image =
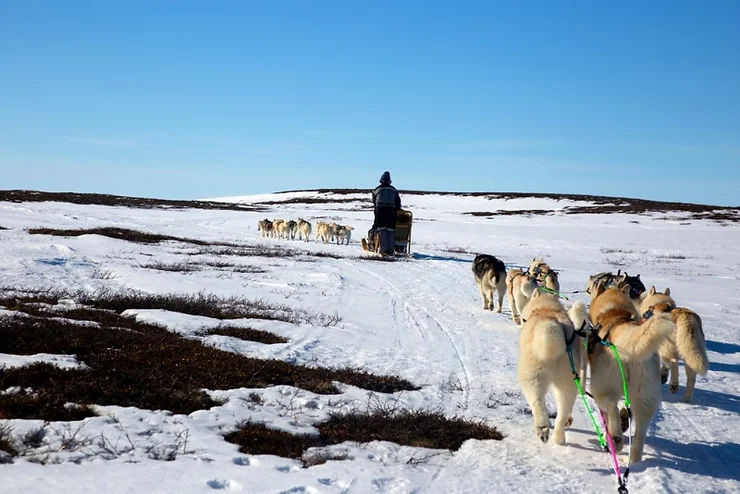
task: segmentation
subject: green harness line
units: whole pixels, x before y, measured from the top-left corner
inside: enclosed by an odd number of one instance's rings
[[[591,409],[587,402],[586,397],[577,372],[575,366],[572,348],[572,344],[575,339],[577,333],[575,331],[569,341],[566,336],[566,348],[572,370],[573,378],[584,406],[591,420],[598,438],[601,449],[606,447],[606,442],[595,419]]]
[[[549,293],[551,293],[565,300],[569,300],[569,298],[554,290],[548,288],[544,286],[539,286],[539,289]]]

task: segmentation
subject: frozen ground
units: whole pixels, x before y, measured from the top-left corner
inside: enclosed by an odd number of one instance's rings
[[[540,444],[534,435],[526,403],[518,389],[515,372],[518,332],[505,305],[503,315],[483,311],[470,269],[474,252],[491,253],[510,266],[526,266],[533,256],[543,257],[561,273],[561,288],[572,300],[588,300],[583,290],[589,274],[623,268],[661,290],[669,286],[678,303],[698,311],[703,320],[711,364],[708,376],[698,378],[693,404],[681,403],[664,388],[664,403],[648,433],[645,461],[631,471],[629,492],[740,492],[740,438],[740,261],[738,224],[693,219],[679,213],[470,216],[466,212],[508,210],[556,210],[587,203],[538,198],[504,199],[431,195],[403,195],[404,206],[414,212],[412,257],[394,263],[372,262],[360,258],[359,239],[372,223],[372,215],[362,195],[323,195],[307,192],[227,199],[250,204],[270,202],[268,213],[188,209],[141,209],[46,202],[0,202],[0,285],[6,288],[130,288],[159,293],[209,293],[259,298],[341,315],[343,322],[332,328],[261,320],[249,325],[288,337],[289,343],[272,345],[208,336],[205,343],[251,356],[277,358],[294,363],[360,367],[377,374],[402,376],[422,389],[385,396],[341,384],[341,395],[319,395],[286,386],[261,389],[210,390],[224,405],[186,415],[111,406],[99,408],[101,416],[70,423],[50,423],[43,448],[54,452],[48,465],[40,465],[23,457],[0,467],[0,493],[101,492],[112,493],[297,492],[478,493],[501,492],[614,492],[616,488],[608,457],[597,449],[596,437],[580,403],[576,403],[574,425],[567,431],[567,447]],[[300,462],[271,456],[242,454],[221,436],[245,418],[292,432],[306,432],[330,413],[365,407],[374,400],[393,401],[397,407],[442,409],[446,415],[485,420],[507,434],[503,441],[468,441],[454,454],[380,442],[332,446],[349,458],[303,469]],[[145,245],[93,235],[74,237],[28,235],[30,227],[86,228],[115,226],[202,240],[259,243],[333,253],[341,258],[246,258],[231,260],[265,269],[260,273],[226,273],[216,269],[182,273],[142,268],[153,261],[172,263],[192,259],[192,247],[175,242]],[[266,217],[321,219],[355,226],[351,245],[341,246],[262,238],[257,234],[257,220]],[[131,440],[131,452],[106,460],[91,447],[71,452],[57,446],[74,433],[79,437],[106,437],[111,443]],[[187,336],[219,322],[207,318],[144,310],[135,312],[143,320],[159,322]],[[39,355],[20,357],[0,354],[0,366],[13,366],[43,359],[65,366],[82,365],[72,356]],[[175,444],[184,446],[174,462],[152,460],[146,451]],[[42,425],[40,421],[0,420],[18,434]],[[249,393],[261,395],[261,406],[245,406]],[[301,198],[325,199],[329,202],[300,203]]]

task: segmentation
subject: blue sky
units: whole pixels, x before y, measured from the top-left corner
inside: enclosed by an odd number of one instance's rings
[[[318,187],[372,187],[386,168],[399,188],[466,191],[573,192],[740,206],[740,2],[723,0],[627,2],[583,1],[542,2],[324,1],[133,1],[105,2],[6,0],[0,2],[0,166],[3,188],[82,191],[175,198],[200,198]]]

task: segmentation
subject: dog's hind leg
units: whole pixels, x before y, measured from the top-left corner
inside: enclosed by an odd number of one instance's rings
[[[684,362],[684,367],[687,379],[685,391],[680,400],[681,401],[687,403],[691,402],[693,392],[695,387],[696,377],[697,374],[695,370],[690,367]]]
[[[500,313],[502,312],[502,306],[503,300],[507,290],[506,286],[505,281],[501,280],[496,285],[496,290],[498,297],[498,305],[495,312]]]
[[[673,394],[677,393],[679,386],[679,367],[678,360],[673,360],[670,364],[670,376],[669,391]]]
[[[577,389],[568,377],[560,380],[554,390],[555,399],[557,404],[557,415],[555,421],[554,432],[552,442],[559,445],[565,445],[565,428],[569,426],[572,422],[572,410],[577,394]]]
[[[638,399],[638,403],[633,408],[633,415],[635,427],[635,431],[630,452],[631,460],[631,465],[642,461],[642,458],[647,430],[652,419],[656,411],[656,408],[647,406]]]
[[[522,387],[524,395],[532,410],[534,421],[534,427],[535,433],[544,444],[548,441],[550,434],[550,421],[545,403],[545,396],[548,385],[539,379],[535,378]]]

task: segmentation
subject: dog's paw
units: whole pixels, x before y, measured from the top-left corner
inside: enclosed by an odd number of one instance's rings
[[[672,384],[670,385],[669,386],[669,390],[671,394],[673,394],[677,393],[679,386],[677,385]]]
[[[549,426],[541,426],[536,428],[536,433],[537,435],[543,443],[547,443],[550,435],[550,430]]]
[[[502,308],[499,306],[495,311],[496,313],[500,313],[502,312]]]
[[[573,423],[573,419],[572,415],[569,415],[567,421],[566,419],[565,427],[570,427]]]
[[[562,431],[559,435],[556,431],[556,433],[554,433],[550,441],[550,443],[555,444],[560,446],[564,446],[566,444],[565,435]]]
[[[616,452],[620,452],[623,448],[624,444],[623,439],[621,436],[612,436],[612,439],[614,446]]]

